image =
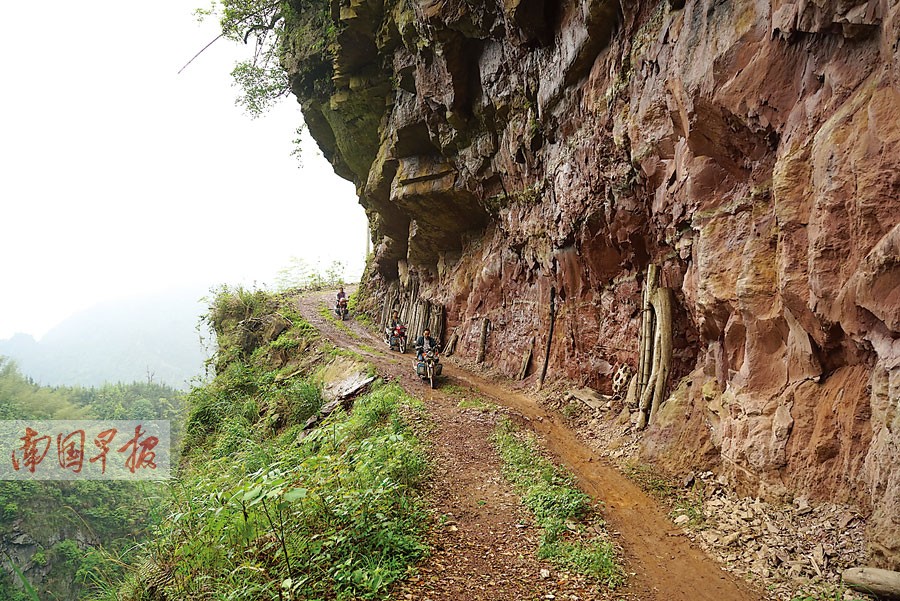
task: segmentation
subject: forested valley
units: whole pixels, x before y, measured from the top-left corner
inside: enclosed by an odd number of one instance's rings
[[[74,600],[87,597],[117,577],[118,572],[158,518],[155,510],[167,495],[167,485],[154,482],[80,480],[59,482],[43,481],[0,481],[0,601],[32,601],[32,592],[42,599]],[[172,431],[172,449],[180,447],[184,405],[182,393],[168,386],[150,382],[118,383],[89,388],[69,386],[48,387],[39,385],[21,373],[13,361],[0,357],[0,420],[42,419],[65,420],[105,419],[116,420],[170,420]]]

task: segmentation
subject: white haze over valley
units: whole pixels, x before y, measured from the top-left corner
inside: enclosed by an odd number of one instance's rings
[[[218,284],[274,284],[276,273],[296,256],[325,270],[334,259],[347,263],[347,278],[356,279],[362,271],[367,230],[365,216],[356,199],[353,185],[337,177],[308,136],[303,140],[303,169],[290,154],[302,118],[294,97],[288,97],[265,117],[253,121],[233,104],[238,93],[229,76],[235,62],[251,50],[221,39],[178,76],[178,69],[219,32],[214,19],[199,25],[191,14],[201,3],[170,0],[148,3],[99,0],[77,3],[53,0],[43,4],[11,3],[4,10],[5,33],[0,38],[4,85],[0,108],[0,340],[22,331],[39,337],[71,315],[99,303],[187,286],[205,289]]]

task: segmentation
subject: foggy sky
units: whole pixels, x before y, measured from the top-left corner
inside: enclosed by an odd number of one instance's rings
[[[304,145],[302,170],[290,154],[302,116],[293,96],[263,118],[251,121],[236,104],[229,71],[248,49],[221,39],[178,76],[179,68],[218,33],[215,21],[198,25],[191,12],[201,4],[171,0],[149,3],[94,0],[80,4],[53,0],[38,7],[14,2],[4,9],[5,34],[0,37],[4,90],[0,102],[0,339],[22,331],[38,336],[72,313],[100,302],[187,284],[209,286],[219,283],[273,283],[275,273],[295,255],[326,267],[334,258],[348,263],[351,278],[361,273],[367,225],[351,184],[337,177],[307,135]]]

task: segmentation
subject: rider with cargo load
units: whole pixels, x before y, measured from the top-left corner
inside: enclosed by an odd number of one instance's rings
[[[431,387],[435,388],[437,384],[437,378],[441,377],[442,369],[442,365],[439,361],[438,355],[439,349],[439,344],[430,334],[430,330],[426,327],[422,335],[418,338],[416,343],[417,353],[417,361],[415,365],[415,370],[418,377],[429,382]]]
[[[432,349],[436,354],[439,350],[439,345],[435,339],[431,337],[429,328],[425,328],[423,335],[418,338],[416,342],[417,356],[418,361],[422,361],[425,353]]]
[[[406,352],[407,344],[407,338],[406,329],[399,317],[398,310],[392,311],[390,321],[385,325],[384,336],[385,342],[391,350],[399,351],[401,354]]]
[[[392,334],[397,326],[402,325],[402,323],[399,317],[399,314],[397,310],[392,310],[391,317],[386,326],[385,331],[386,335],[389,339]]]

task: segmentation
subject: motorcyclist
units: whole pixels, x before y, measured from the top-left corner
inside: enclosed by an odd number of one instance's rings
[[[339,290],[337,294],[336,305],[340,305],[342,300],[347,300],[347,295],[344,290],[344,286],[340,286]]]
[[[418,361],[422,361],[426,352],[433,350],[436,355],[439,350],[439,344],[430,334],[430,328],[425,328],[422,335],[417,339],[416,343],[417,357]]]
[[[401,326],[402,324],[397,310],[393,310],[390,319],[387,324],[385,330],[386,339],[390,341],[394,333],[396,327]]]

